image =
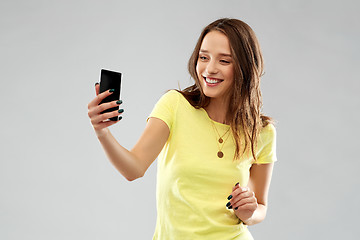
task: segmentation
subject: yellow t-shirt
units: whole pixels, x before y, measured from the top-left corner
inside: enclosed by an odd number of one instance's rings
[[[241,187],[247,185],[249,178],[249,170],[253,162],[253,157],[244,157],[239,161],[233,161],[235,145],[230,129],[230,136],[223,144],[222,150],[224,157],[219,159],[217,155],[219,148],[217,141],[218,138],[211,122],[215,124],[217,130],[221,136],[229,129],[229,125],[221,124],[210,119],[204,108],[196,109],[178,91],[172,90],[162,96],[155,106],[149,117],[161,119],[168,125],[170,132],[168,139],[158,157],[157,170],[157,221],[153,240],[243,240],[253,239],[246,226],[237,217],[233,211],[226,208],[227,198],[232,191],[232,187],[239,181]],[[258,144],[258,163],[270,163],[276,161],[275,146],[276,131],[273,125],[270,124],[260,132]]]

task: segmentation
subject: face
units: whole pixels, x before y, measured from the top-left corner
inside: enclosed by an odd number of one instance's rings
[[[202,42],[197,63],[196,70],[199,81],[203,91],[206,96],[211,98],[218,99],[222,99],[226,100],[229,95],[231,87],[234,81],[234,74],[233,59],[231,55],[230,45],[227,36],[222,33],[218,31],[212,31],[206,34]]]

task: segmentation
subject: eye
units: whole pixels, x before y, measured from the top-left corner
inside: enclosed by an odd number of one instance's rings
[[[203,61],[207,60],[207,57],[205,56],[199,56],[199,59]]]
[[[230,62],[231,61],[224,60],[220,60],[221,63],[229,64]]]

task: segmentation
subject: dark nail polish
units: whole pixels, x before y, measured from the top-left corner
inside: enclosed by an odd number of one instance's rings
[[[231,205],[231,203],[229,201],[226,205],[226,207],[232,206]]]
[[[96,86],[100,83],[96,82],[95,85]]]
[[[228,209],[232,209],[232,208],[231,204],[228,208]]]
[[[122,116],[119,116],[118,120],[120,121],[122,118]]]
[[[239,209],[237,208],[239,207],[235,207],[235,210]]]
[[[227,199],[229,200],[232,199],[233,196],[231,195],[229,195]]]
[[[119,109],[118,111],[119,113],[123,113],[124,111],[124,109]]]
[[[119,100],[115,103],[118,104],[122,104],[122,100]]]
[[[235,185],[235,186],[239,185],[239,183],[238,181]]]
[[[116,90],[114,89],[109,89],[109,92],[114,92]]]

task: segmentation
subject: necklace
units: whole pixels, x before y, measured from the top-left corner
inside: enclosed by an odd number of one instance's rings
[[[210,118],[210,120],[212,124],[212,126],[216,133],[217,133],[216,139],[219,150],[217,153],[217,155],[220,159],[221,158],[224,156],[224,152],[223,154],[222,149],[224,145],[226,141],[230,135],[230,132],[227,136],[224,142],[223,137],[229,132],[230,128],[229,128],[221,137],[215,125],[211,120]],[[218,137],[219,135],[219,138],[217,138]],[[223,142],[224,144],[222,144]]]
[[[219,137],[218,141],[219,143],[223,143],[223,141],[224,143],[223,138],[230,129],[230,127],[221,137],[218,131],[213,122],[211,122],[213,126],[213,127],[216,131],[216,132]]]

